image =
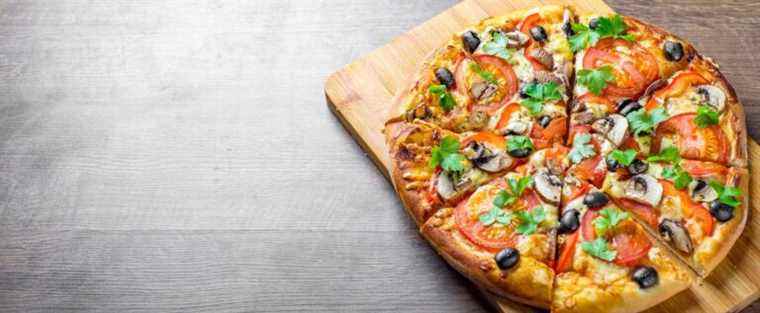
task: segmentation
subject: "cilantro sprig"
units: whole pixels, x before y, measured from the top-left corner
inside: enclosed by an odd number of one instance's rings
[[[490,34],[492,39],[483,44],[482,48],[485,53],[493,55],[498,56],[506,60],[508,60],[513,52],[513,50],[507,48],[507,38],[502,32],[493,30]]]
[[[624,166],[628,166],[629,165],[635,160],[637,153],[636,151],[632,149],[628,149],[624,151],[623,151],[616,149],[610,153],[609,157]]]
[[[709,186],[713,188],[718,194],[718,200],[722,203],[730,206],[735,208],[741,205],[741,200],[738,198],[742,196],[741,189],[735,187],[725,186],[720,183],[716,181],[710,181]]]
[[[511,136],[507,141],[507,151],[511,151],[520,149],[524,149],[533,150],[534,146],[530,138],[526,136],[517,135],[519,136]]]
[[[706,105],[700,105],[697,110],[697,115],[694,119],[695,124],[700,128],[705,128],[719,123],[719,113]]]
[[[594,156],[596,153],[592,144],[590,144],[591,138],[591,134],[579,134],[574,137],[572,147],[568,155],[568,156],[573,163],[578,163],[587,158]]]
[[[636,111],[630,113],[626,116],[628,120],[630,126],[636,136],[640,136],[642,134],[651,134],[657,124],[667,119],[668,116],[664,108],[658,108],[651,111],[651,113],[647,113],[643,108]]]
[[[595,69],[583,69],[578,71],[577,80],[579,84],[586,86],[590,92],[597,95],[601,95],[602,90],[607,87],[608,83],[615,81],[615,76],[613,75],[613,71],[612,66],[606,65]]]
[[[478,63],[472,62],[469,68],[484,80],[487,82],[495,85],[498,84],[494,74],[488,71],[482,69],[480,65]]]
[[[440,165],[443,170],[449,172],[458,172],[464,170],[464,163],[465,157],[459,153],[460,143],[454,136],[446,136],[441,141],[439,145],[433,147],[431,153],[431,158],[429,161],[429,166],[434,168]]]
[[[492,209],[485,213],[479,216],[479,221],[483,224],[487,226],[497,223],[504,225],[510,224],[513,216],[511,213],[505,211],[498,207],[493,207]]]
[[[546,210],[542,206],[538,206],[529,211],[524,210],[516,212],[516,215],[520,222],[517,228],[517,232],[523,235],[530,235],[534,233],[537,229],[538,225],[546,219]]]
[[[511,223],[512,217],[512,213],[506,212],[502,209],[516,202],[533,180],[531,176],[526,176],[519,179],[509,178],[507,182],[509,188],[508,190],[502,189],[498,192],[492,203],[494,206],[491,210],[479,216],[479,221],[487,226],[496,223],[504,225]]]
[[[681,160],[680,154],[678,148],[674,147],[675,146],[671,146],[661,150],[658,154],[652,155],[646,158],[648,162],[667,162],[673,164],[678,164]]]
[[[661,150],[658,154],[649,156],[647,159],[648,162],[661,162],[670,163],[672,167],[665,168],[662,173],[662,176],[667,179],[672,180],[677,189],[685,189],[693,179],[688,172],[684,171],[680,164],[681,158],[678,148],[672,146]]]
[[[596,232],[597,236],[604,236],[608,231],[612,230],[616,226],[622,221],[629,218],[630,216],[627,212],[623,212],[619,210],[612,207],[608,207],[599,211],[599,216],[594,219],[592,223]]]
[[[541,113],[543,109],[543,104],[547,102],[560,100],[562,96],[559,89],[559,85],[555,82],[550,82],[546,83],[531,83],[526,85],[524,91],[529,97],[521,101],[521,105],[527,108],[531,115],[537,115]]]
[[[453,97],[448,91],[445,85],[439,84],[434,84],[428,87],[428,91],[429,93],[438,97],[439,99],[439,104],[444,111],[448,112],[456,106],[456,102]]]
[[[617,251],[611,249],[607,242],[604,238],[600,237],[592,241],[585,241],[581,243],[581,247],[583,251],[603,260],[610,261],[614,260],[617,255]]]
[[[586,25],[576,23],[572,24],[572,28],[575,33],[569,40],[570,45],[573,52],[577,52],[582,50],[589,46],[595,45],[600,39],[607,38],[623,39],[629,41],[634,41],[634,37],[630,34],[627,34],[627,26],[621,16],[617,14],[611,17],[600,17],[596,19],[596,27],[592,29]]]

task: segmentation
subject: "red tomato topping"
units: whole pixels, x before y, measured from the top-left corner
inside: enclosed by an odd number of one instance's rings
[[[726,163],[728,156],[728,143],[725,135],[718,125],[713,125],[703,128],[698,128],[694,122],[697,113],[685,113],[674,116],[658,125],[652,143],[652,152],[659,152],[662,139],[666,136],[675,135],[675,141],[682,157],[688,159],[718,162],[719,163]]]

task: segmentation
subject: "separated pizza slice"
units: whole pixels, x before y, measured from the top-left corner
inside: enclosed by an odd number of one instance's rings
[[[607,16],[585,15],[580,18],[580,22],[572,25],[573,34],[569,40],[572,50],[576,52],[575,63],[575,72],[574,101],[571,112],[580,113],[575,118],[580,120],[572,124],[584,124],[612,113],[617,112],[624,114],[632,110],[635,101],[658,86],[673,73],[686,67],[688,63],[696,54],[694,48],[685,41],[674,36],[661,29],[629,17],[617,15]]]
[[[603,187],[624,210],[631,213],[664,241],[696,271],[704,277],[716,267],[728,252],[743,230],[747,217],[748,173],[746,169],[725,166],[711,162],[682,159],[676,147],[668,147],[659,154],[643,158],[637,158],[634,150],[616,151],[611,154],[621,166],[615,171],[608,175]],[[630,165],[635,162],[639,164],[636,171],[632,173]]]
[[[535,152],[526,163],[490,183],[480,187],[471,195],[456,206],[441,209],[422,226],[421,232],[441,255],[456,269],[480,286],[495,294],[537,307],[548,308],[551,300],[554,273],[553,268],[557,223],[557,210],[560,199],[562,175],[567,165],[557,161],[568,151],[565,147],[555,146]]]
[[[672,296],[689,287],[693,280],[693,274],[672,255],[657,243],[628,213],[620,208],[604,193],[585,182],[578,185],[565,185],[564,195],[568,198],[561,211],[558,242],[559,251],[555,269],[556,275],[551,310],[558,313],[571,312],[637,312],[642,311]]]
[[[564,6],[545,6],[538,8],[487,19],[475,26],[456,34],[452,40],[431,55],[406,89],[397,94],[391,114],[391,121],[405,120],[410,122],[416,119],[425,120],[456,132],[490,130],[500,134],[521,135],[533,137],[538,147],[548,147],[555,143],[561,143],[566,127],[566,104],[569,99],[569,78],[572,73],[573,57],[562,27],[572,19],[572,13]]]
[[[632,129],[636,136],[636,148],[645,153],[656,154],[669,147],[677,147],[682,157],[695,160],[709,161],[731,166],[746,167],[747,162],[745,117],[742,106],[739,102],[734,91],[719,71],[716,65],[708,59],[696,57],[689,65],[687,69],[678,72],[661,87],[655,90],[651,95],[640,100],[644,108],[627,115]]]

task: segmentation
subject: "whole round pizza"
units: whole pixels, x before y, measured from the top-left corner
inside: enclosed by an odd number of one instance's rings
[[[744,109],[714,61],[699,54],[690,43],[659,28],[630,17],[618,15],[577,15],[567,6],[546,6],[487,19],[457,34],[448,43],[431,54],[410,83],[396,97],[385,131],[392,163],[392,179],[401,199],[423,234],[447,262],[479,286],[497,295],[556,312],[638,312],[665,300],[707,276],[726,255],[743,230],[747,217],[748,177]]]

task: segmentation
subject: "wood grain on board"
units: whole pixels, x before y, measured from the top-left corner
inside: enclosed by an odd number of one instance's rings
[[[382,132],[383,125],[388,116],[389,102],[393,95],[416,69],[420,60],[428,53],[448,40],[452,34],[484,18],[505,13],[514,10],[544,4],[571,4],[579,12],[613,12],[604,2],[596,0],[557,1],[517,0],[507,1],[485,0],[465,0],[398,37],[388,44],[355,61],[344,68],[332,74],[326,81],[325,90],[328,104],[347,129],[373,160],[382,173],[388,177],[389,161]],[[760,207],[758,200],[753,198],[750,204],[752,209],[747,227],[729,255],[713,273],[700,285],[696,285],[661,304],[649,310],[649,312],[723,312],[740,310],[755,301],[759,297],[760,277],[760,249],[752,242],[760,242],[760,218],[752,219],[759,214],[755,210]],[[491,295],[486,295],[487,300],[504,312],[526,312],[532,309]],[[750,139],[750,160],[760,160],[760,146]],[[754,194],[760,194],[760,181],[753,176],[750,187]],[[757,174],[760,169],[751,165],[751,171]],[[752,165],[760,166],[760,162],[751,162]]]

